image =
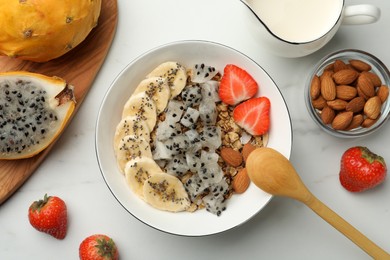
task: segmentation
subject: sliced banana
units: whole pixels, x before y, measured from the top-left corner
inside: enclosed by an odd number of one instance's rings
[[[144,182],[143,192],[145,201],[155,208],[166,211],[177,212],[186,210],[191,204],[187,193],[182,183],[177,177],[170,175],[166,173],[157,173],[152,175],[149,179]]]
[[[135,135],[127,135],[121,139],[118,146],[115,151],[116,155],[117,163],[120,170],[123,174],[127,162],[136,157],[147,157],[152,158],[152,154],[150,144],[142,137]]]
[[[150,133],[154,128],[156,123],[157,117],[157,110],[155,102],[144,92],[139,93],[131,96],[126,103],[123,109],[122,118],[129,116],[135,116],[146,122],[148,126]]]
[[[124,136],[129,135],[135,135],[143,137],[148,142],[150,142],[150,133],[149,128],[146,122],[146,121],[140,119],[139,117],[135,116],[127,116],[123,118],[122,119],[117,125],[114,137],[114,148],[118,147],[120,141]]]
[[[151,77],[143,80],[140,83],[135,90],[133,94],[133,95],[137,94],[141,92],[146,92],[147,95],[152,98],[152,99],[155,103],[156,104],[157,114],[159,114],[164,111],[167,105],[171,95],[171,91],[166,78],[158,77]]]
[[[143,199],[144,195],[143,194],[143,190],[144,182],[150,178],[153,175],[157,173],[164,173],[154,160],[148,157],[141,157],[136,157],[127,162],[125,168],[124,173],[125,171],[125,177],[128,185],[133,192],[141,198]]]
[[[187,75],[185,67],[180,64],[176,62],[170,61],[161,64],[155,68],[152,72],[147,75],[147,78],[154,77],[160,77],[167,78],[169,87],[170,87],[171,91],[171,98],[172,98],[180,94],[183,89],[186,85],[187,79]]]

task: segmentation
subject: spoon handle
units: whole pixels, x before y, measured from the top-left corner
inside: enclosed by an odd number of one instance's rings
[[[310,198],[301,202],[305,204],[310,208],[317,214],[326,221],[343,234],[362,249],[368,254],[375,259],[390,259],[390,254],[389,254],[369,239],[350,224],[324,204],[313,195],[311,194]]]

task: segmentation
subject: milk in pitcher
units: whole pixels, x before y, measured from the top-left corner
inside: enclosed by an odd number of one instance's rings
[[[296,43],[310,42],[321,37],[331,30],[340,18],[342,12],[343,4],[343,0],[246,0],[248,4],[267,28],[276,36],[286,41]]]

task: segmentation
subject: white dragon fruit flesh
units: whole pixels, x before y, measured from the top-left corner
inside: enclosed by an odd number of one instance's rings
[[[211,102],[217,102],[221,101],[221,100],[218,93],[219,86],[219,82],[214,80],[210,80],[203,83],[201,85],[201,95],[203,100],[208,100]]]
[[[212,150],[214,150],[220,147],[222,143],[221,139],[222,131],[221,133],[221,128],[218,126],[205,126],[200,134],[200,139],[203,147],[206,147]]]
[[[167,106],[166,117],[165,121],[167,121],[171,123],[178,122],[179,122],[185,109],[184,104],[182,101],[175,100],[171,100],[168,104]]]
[[[201,100],[202,100],[201,88],[198,83],[195,85],[187,85],[183,90],[181,94],[181,96],[185,106],[188,107],[195,107],[199,105]]]
[[[175,176],[183,176],[189,169],[189,167],[187,163],[186,156],[184,155],[178,155],[180,156],[176,156],[171,160],[167,163],[166,168],[167,173],[168,173]]]
[[[157,140],[162,141],[164,141],[172,137],[174,137],[182,133],[180,123],[172,123],[167,120],[165,120],[159,124],[156,130],[156,136]]]
[[[190,107],[188,107],[182,118],[180,122],[183,126],[185,126],[189,128],[192,128],[196,123],[198,119],[200,114],[199,111]]]
[[[218,72],[215,68],[216,67],[209,66],[202,63],[200,64],[195,64],[192,69],[191,81],[195,83],[203,83],[207,81],[212,79]]]
[[[203,100],[202,98],[202,101],[199,106],[199,108],[200,118],[204,125],[215,125],[217,121],[218,112],[217,109],[216,104],[207,100]]]

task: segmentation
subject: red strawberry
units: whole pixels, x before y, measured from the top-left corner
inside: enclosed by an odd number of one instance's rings
[[[219,95],[222,101],[227,104],[231,105],[235,105],[254,96],[258,90],[258,85],[249,73],[242,69],[232,64],[227,64],[224,69],[224,73],[221,79],[219,89]]]
[[[341,183],[343,187],[349,191],[354,192],[358,192],[366,190],[374,187],[378,185],[383,182],[386,176],[387,169],[385,162],[383,158],[370,151],[368,148],[364,147],[356,146],[348,149],[343,155],[341,159],[341,167],[339,177]]]
[[[269,130],[270,122],[270,100],[266,97],[259,97],[257,98],[253,98],[246,101],[236,106],[233,112],[233,117],[235,122],[242,128],[246,130],[249,134],[254,135],[261,135],[265,133]]]
[[[101,234],[96,234],[88,237],[83,240],[80,245],[79,250],[79,256],[81,260],[115,260],[119,259],[119,255],[118,250],[114,241],[109,237],[105,235]]]
[[[44,198],[45,199],[33,202],[29,208],[28,213],[28,217],[30,222],[33,227],[39,231],[46,233],[58,239],[64,239],[66,235],[67,229],[67,208],[65,202],[61,199],[57,197],[53,196],[48,196],[45,194]]]

